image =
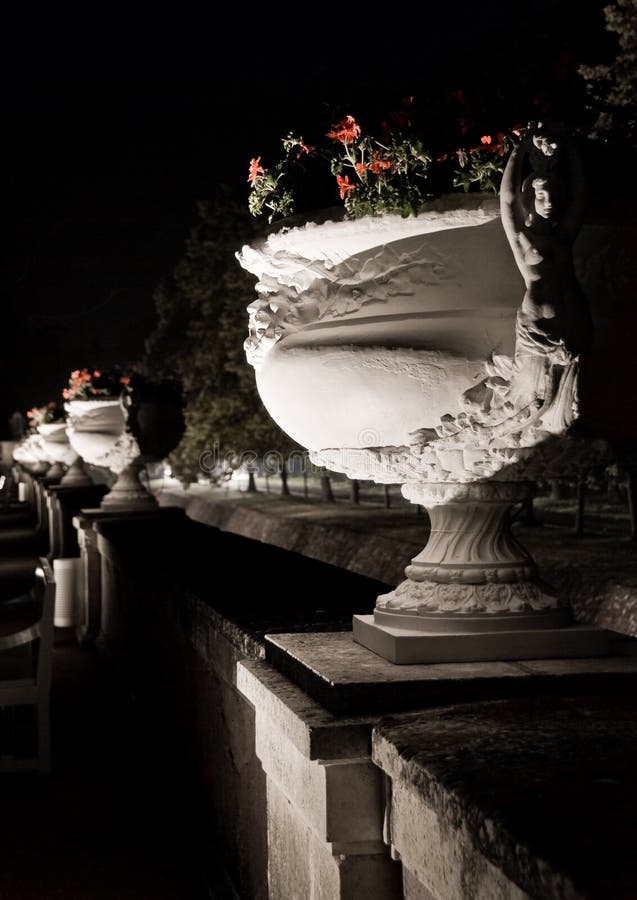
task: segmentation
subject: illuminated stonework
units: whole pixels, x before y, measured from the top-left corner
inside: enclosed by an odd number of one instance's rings
[[[285,431],[309,450],[313,462],[357,479],[401,484],[404,496],[428,509],[433,527],[428,545],[406,570],[407,579],[394,591],[378,599],[375,620],[386,629],[393,613],[395,629],[485,631],[484,620],[496,631],[522,627],[535,634],[565,624],[559,600],[539,579],[533,561],[509,534],[509,508],[532,495],[536,478],[571,476],[612,458],[607,440],[579,434],[581,369],[591,334],[586,288],[602,282],[609,247],[605,231],[592,229],[584,237],[581,257],[573,246],[582,226],[581,173],[576,155],[566,140],[559,160],[545,160],[537,144],[520,145],[510,159],[499,199],[478,194],[443,197],[418,217],[386,216],[284,227],[237,253],[240,264],[257,277],[257,300],[250,305],[246,355],[255,367],[258,391],[270,414]],[[553,208],[547,195],[561,177],[567,205]],[[524,646],[527,656],[542,655],[542,637]],[[384,655],[383,645],[368,643],[354,619],[354,636]],[[498,640],[494,658],[511,658]]]
[[[82,459],[89,464],[109,469],[117,473],[124,468],[126,461],[120,450],[125,428],[125,412],[119,399],[106,399],[104,400],[77,400],[67,401],[64,406],[67,417],[68,432],[70,443]]]

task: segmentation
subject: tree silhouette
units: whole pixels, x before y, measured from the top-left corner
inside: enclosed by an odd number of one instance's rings
[[[245,358],[243,342],[247,333],[247,307],[254,295],[254,279],[242,269],[235,257],[236,250],[255,236],[255,224],[244,205],[237,202],[227,187],[221,187],[215,200],[198,203],[199,220],[186,241],[184,253],[172,272],[157,286],[154,295],[157,318],[155,328],[145,342],[145,364],[154,374],[178,376],[182,381],[185,397],[185,430],[181,442],[168,458],[173,472],[184,484],[193,483],[202,472],[211,481],[223,480],[238,466],[244,466],[252,477],[261,458],[269,451],[276,451],[282,456],[299,447],[279,428],[266,411],[256,388],[254,371]]]

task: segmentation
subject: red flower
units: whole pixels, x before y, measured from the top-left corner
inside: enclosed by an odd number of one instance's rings
[[[349,192],[355,189],[355,185],[350,183],[348,175],[343,177],[338,175],[337,174],[336,178],[339,189],[340,195],[340,199],[344,200]]]
[[[374,174],[379,175],[381,172],[393,169],[392,161],[388,160],[374,159],[370,164],[369,168]]]
[[[362,178],[367,170],[367,168],[363,163],[359,162],[357,162],[355,166],[357,174]],[[372,168],[371,165],[370,168]]]
[[[333,130],[328,132],[326,136],[332,139],[337,140],[345,144],[353,143],[360,135],[361,129],[352,116],[348,115],[339,122],[337,126],[333,126]]]
[[[492,143],[492,139],[491,135],[483,135],[480,140],[482,144],[487,145]]]
[[[264,168],[260,164],[261,157],[260,157],[250,159],[249,174],[247,180],[248,182],[253,183],[260,174],[264,174],[265,172]]]
[[[311,146],[307,145],[302,141],[299,141],[298,144],[299,149],[297,153],[297,159],[301,157],[305,153],[309,155],[313,152],[315,148]]]
[[[121,376],[119,380],[121,384],[128,385],[130,382],[130,377],[126,376]]]

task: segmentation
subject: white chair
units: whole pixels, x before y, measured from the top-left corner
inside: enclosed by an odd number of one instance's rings
[[[55,583],[49,562],[41,557],[34,574],[34,583],[28,594],[6,600],[0,602],[0,772],[11,772],[31,770],[47,773],[51,770],[50,728],[50,701],[54,629]],[[15,707],[32,706],[35,710],[37,749],[33,756],[20,756],[18,747],[11,747],[11,739],[15,740]]]

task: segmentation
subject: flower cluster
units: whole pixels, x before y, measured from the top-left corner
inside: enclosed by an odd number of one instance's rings
[[[71,371],[67,389],[63,389],[62,396],[65,401],[78,400],[110,399],[119,396],[124,389],[130,382],[130,375],[116,371],[104,373],[98,370],[91,371],[86,368]]]
[[[50,401],[44,406],[30,408],[26,413],[29,427],[35,431],[40,425],[53,423],[64,420],[64,416],[63,411],[55,401]]]
[[[330,141],[326,146],[316,147],[307,143],[300,137],[290,134],[282,142],[285,156],[275,165],[267,170],[261,163],[261,156],[250,160],[248,179],[250,190],[247,206],[254,217],[266,215],[269,223],[295,212],[295,196],[292,187],[295,171],[310,159],[319,159],[328,165],[347,215],[352,218],[389,212],[406,216],[417,213],[425,202],[442,193],[455,189],[497,192],[508,154],[522,133],[521,125],[495,135],[482,135],[480,145],[435,156],[419,138],[409,136],[404,130],[389,132],[385,141],[366,135],[354,117],[347,114],[324,135]]]
[[[461,187],[466,193],[475,185],[479,191],[498,191],[506,160],[512,149],[516,140],[522,137],[523,131],[522,126],[516,126],[508,133],[498,131],[495,136],[489,135],[483,135],[480,139],[480,145],[456,150],[454,155],[449,154],[440,160],[456,157],[460,168],[454,172],[453,183],[454,188]]]

